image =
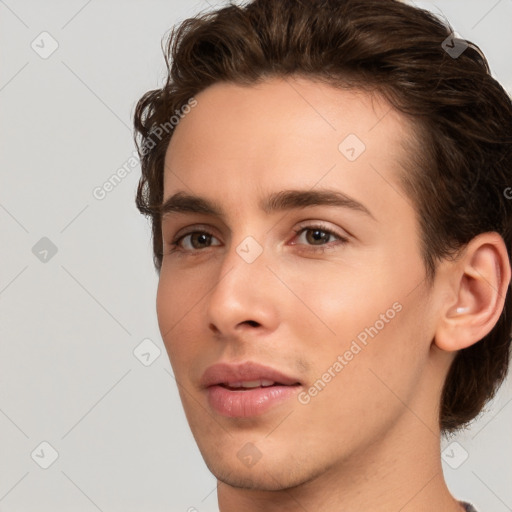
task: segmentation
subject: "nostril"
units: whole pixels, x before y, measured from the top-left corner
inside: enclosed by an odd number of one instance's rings
[[[246,322],[249,323],[251,326],[255,327],[259,326],[259,323],[255,321],[250,320]]]

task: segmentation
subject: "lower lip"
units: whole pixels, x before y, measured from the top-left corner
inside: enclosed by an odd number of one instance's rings
[[[300,385],[286,386],[276,386],[262,387],[245,390],[231,390],[219,385],[207,387],[208,400],[209,404],[215,411],[224,416],[231,417],[249,417],[261,415],[273,407],[291,398],[296,395]]]

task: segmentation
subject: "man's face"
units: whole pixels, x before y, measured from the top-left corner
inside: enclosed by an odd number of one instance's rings
[[[437,428],[437,403],[444,374],[430,364],[435,327],[426,290],[416,213],[397,182],[406,151],[400,146],[411,131],[403,118],[382,101],[357,91],[343,91],[302,79],[285,80],[274,79],[250,88],[225,83],[213,85],[196,96],[198,105],[181,120],[171,140],[165,163],[164,201],[179,192],[215,202],[224,215],[174,211],[163,217],[164,254],[157,296],[158,320],[190,427],[208,467],[216,477],[230,485],[271,490],[302,484],[324,473],[355,465],[398,432],[404,445],[424,431]],[[261,210],[259,204],[272,194],[291,190],[310,192],[333,191],[349,196],[354,203]],[[220,362],[229,366],[218,371],[206,370]],[[177,247],[172,253],[172,241],[184,235]],[[246,362],[268,367],[246,366]]]

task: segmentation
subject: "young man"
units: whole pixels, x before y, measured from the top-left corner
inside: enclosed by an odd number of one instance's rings
[[[440,454],[440,434],[455,431],[476,417],[505,377],[508,368],[512,306],[510,294],[512,233],[512,207],[505,191],[512,181],[512,102],[490,74],[485,59],[474,45],[456,39],[433,15],[394,0],[256,0],[242,7],[232,6],[184,22],[171,34],[167,48],[168,78],[164,88],[146,93],[136,108],[135,121],[143,172],[137,195],[137,207],[152,218],[155,265],[159,273],[157,309],[160,330],[175,374],[187,419],[207,466],[217,479],[220,512],[264,511],[452,512],[475,509],[451,496],[443,477]]]

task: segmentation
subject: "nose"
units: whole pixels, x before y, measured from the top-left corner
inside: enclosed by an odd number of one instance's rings
[[[206,312],[209,329],[217,336],[229,338],[257,330],[261,332],[270,332],[276,329],[279,321],[279,282],[268,266],[270,259],[264,249],[252,262],[244,250],[248,246],[243,246],[232,247],[225,257],[217,280],[213,289],[206,299]]]

